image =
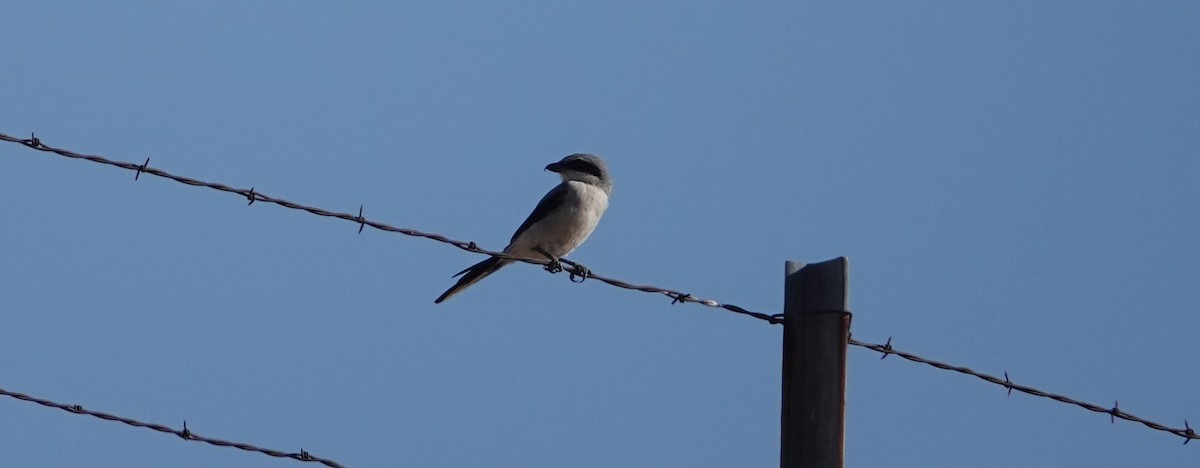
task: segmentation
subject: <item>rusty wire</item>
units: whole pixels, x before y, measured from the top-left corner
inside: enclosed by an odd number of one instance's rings
[[[185,420],[182,429],[175,429],[164,425],[146,422],[102,412],[88,410],[77,404],[66,404],[11,391],[0,388],[0,395],[35,403],[48,407],[57,408],[74,414],[87,415],[106,420],[120,422],[131,426],[145,428],[164,433],[173,434],[185,440],[202,442],[221,447],[229,447],[279,458],[287,458],[307,462],[313,462],[334,468],[344,468],[344,466],[330,459],[315,456],[303,449],[298,452],[292,453],[259,447],[250,444],[200,436],[189,429]]]
[[[1141,418],[1119,409],[1117,402],[1110,408],[1082,401],[1061,395],[1047,392],[1036,388],[1011,382],[1006,371],[1003,379],[965,367],[953,365],[897,350],[892,347],[891,337],[883,344],[867,343],[850,338],[848,344],[857,346],[881,353],[883,359],[890,355],[896,355],[907,360],[924,364],[940,369],[973,376],[993,384],[1005,387],[1010,395],[1015,391],[1079,407],[1097,413],[1108,414],[1112,423],[1118,418],[1139,423],[1151,429],[1173,434],[1184,438],[1185,445],[1193,439],[1200,438],[1185,418],[1183,428],[1172,428],[1156,422]]]
[[[32,136],[26,140],[0,133],[0,140],[20,144],[32,149],[75,159],[81,159],[134,171],[136,181],[143,174],[158,176],[188,185],[205,187],[224,192],[236,194],[246,198],[252,205],[255,201],[275,204],[286,208],[307,212],[318,216],[338,218],[358,224],[360,234],[366,225],[382,231],[424,238],[451,245],[466,251],[543,266],[550,266],[550,262],[516,257],[497,251],[492,251],[478,247],[476,243],[451,239],[443,235],[396,227],[363,217],[363,208],[360,204],[357,215],[309,206],[266,195],[254,189],[237,189],[224,184],[208,182],[173,174],[166,171],[148,166],[150,158],[141,164],[111,160],[100,156],[82,154],[44,144],[38,137]],[[694,303],[721,309],[762,320],[772,324],[782,323],[782,314],[768,314],[751,311],[739,306],[697,297],[687,293],[653,286],[632,284],[624,281],[599,275],[571,260],[559,259],[567,268],[549,269],[552,273],[567,270],[571,280],[580,282],[591,278],[619,288],[666,295],[673,303]]]

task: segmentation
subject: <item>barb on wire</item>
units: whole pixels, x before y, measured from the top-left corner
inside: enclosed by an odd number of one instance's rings
[[[254,446],[250,444],[200,436],[189,429],[185,420],[182,429],[176,429],[163,425],[145,422],[102,412],[88,410],[77,404],[66,404],[7,390],[0,388],[0,395],[7,396],[19,400],[36,403],[43,406],[60,409],[75,414],[91,416],[110,421],[117,421],[131,426],[145,428],[164,433],[173,434],[185,440],[201,442],[221,447],[229,447],[279,458],[287,458],[300,461],[319,463],[332,468],[344,468],[344,466],[330,459],[315,456],[303,449],[299,452],[287,452]]]
[[[895,355],[907,360],[928,365],[939,369],[952,371],[976,377],[990,383],[1006,388],[1009,395],[1015,391],[1072,405],[1097,413],[1108,414],[1113,423],[1117,418],[1139,423],[1151,429],[1173,434],[1184,438],[1184,444],[1200,437],[1185,419],[1183,428],[1172,428],[1156,422],[1139,417],[1120,409],[1116,402],[1109,408],[1041,390],[1036,388],[1011,382],[1006,371],[1003,379],[960,366],[956,366],[894,349],[890,338],[883,344],[878,344],[859,341],[851,338],[848,344],[868,349],[882,354],[881,360],[890,355]]]
[[[135,171],[135,179],[147,174],[173,180],[187,185],[205,187],[224,192],[237,194],[248,199],[250,205],[256,201],[275,204],[286,208],[307,212],[318,216],[342,219],[359,225],[359,233],[366,225],[382,231],[424,238],[451,245],[463,250],[526,263],[547,266],[550,262],[511,256],[506,253],[479,248],[474,242],[454,240],[439,234],[397,227],[363,218],[361,205],[358,215],[333,211],[292,202],[281,198],[272,197],[254,189],[237,189],[224,184],[207,182],[174,174],[148,166],[149,158],[142,164],[110,160],[100,156],[83,154],[47,145],[34,135],[27,139],[13,137],[0,132],[0,140],[20,144],[32,149],[74,159],[79,159]],[[773,324],[782,324],[782,315],[756,312],[735,305],[697,297],[677,291],[653,286],[635,284],[595,274],[572,261],[561,258],[561,262],[570,266],[566,271],[574,278],[594,279],[619,288],[663,295],[671,299],[673,303],[694,303],[752,317]]]

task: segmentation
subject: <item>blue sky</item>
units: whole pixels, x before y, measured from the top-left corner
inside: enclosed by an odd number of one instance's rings
[[[201,4],[46,2],[6,6],[0,21],[0,132],[21,136],[34,132],[48,144],[159,168],[335,210],[364,212],[380,222],[445,234],[497,250],[556,178],[541,167],[575,151],[605,155],[617,181],[610,209],[594,236],[571,257],[608,276],[692,292],[769,313],[782,307],[783,262],[850,257],[854,336],[993,373],[1009,372],[1014,381],[1128,411],[1173,426],[1200,425],[1200,377],[1196,355],[1200,274],[1200,7],[1191,2],[762,2],[448,3],[210,2]],[[373,231],[215,192],[0,144],[0,318],[0,387],[131,417],[283,450],[305,449],[350,466],[775,466],[778,458],[780,328],[724,312],[588,282],[576,285],[528,266],[511,267],[438,307],[431,303],[476,256],[433,242]],[[1045,400],[1013,394],[974,379],[852,348],[848,357],[847,466],[1195,466],[1200,448],[1173,436]],[[298,462],[205,445],[8,399],[0,399],[0,459],[10,466],[300,466]]]

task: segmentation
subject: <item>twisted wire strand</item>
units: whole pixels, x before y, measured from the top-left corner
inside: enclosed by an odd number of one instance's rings
[[[892,354],[907,360],[931,366],[943,370],[951,371],[976,377],[987,382],[1007,388],[1009,396],[1014,391],[1049,399],[1062,403],[1079,407],[1093,412],[1111,415],[1109,420],[1121,419],[1139,423],[1151,429],[1176,435],[1184,438],[1184,444],[1200,437],[1185,419],[1183,428],[1174,428],[1136,416],[1120,409],[1117,402],[1110,408],[1079,400],[1062,395],[1048,392],[1029,386],[1017,384],[1011,381],[1005,371],[1003,379],[962,366],[957,366],[894,349],[890,338],[883,344],[863,342],[851,338],[848,344],[868,349],[882,354],[881,360]]]
[[[248,199],[250,204],[259,201],[306,212],[319,216],[336,218],[358,223],[360,234],[366,225],[382,231],[424,238],[451,245],[463,250],[537,265],[552,266],[549,262],[516,257],[478,247],[476,243],[456,240],[439,234],[392,226],[365,218],[361,205],[357,215],[309,206],[262,194],[254,189],[237,189],[224,184],[208,182],[181,176],[148,166],[149,158],[141,164],[109,160],[100,156],[82,154],[44,144],[35,135],[25,140],[0,133],[0,140],[20,144],[32,149],[74,159],[81,159],[134,171],[136,181],[144,173],[172,180],[188,185],[205,187],[224,192],[237,194]],[[894,349],[890,339],[884,344],[863,342],[851,338],[848,344],[868,349],[883,354],[882,358],[893,355],[940,369],[973,376],[984,381],[1007,388],[1009,394],[1015,391],[1079,407],[1093,412],[1107,414],[1114,423],[1117,418],[1139,423],[1153,430],[1170,433],[1184,438],[1184,444],[1199,438],[1186,419],[1183,428],[1174,428],[1136,416],[1120,409],[1116,403],[1109,408],[1012,382],[1006,372],[1004,379],[965,367],[952,365]],[[697,297],[687,293],[653,286],[635,284],[595,274],[570,260],[560,259],[572,281],[591,278],[621,288],[665,295],[675,303],[695,303],[755,318],[773,324],[782,324],[783,314],[767,314],[748,310],[739,306]],[[292,454],[214,439],[199,438],[185,428],[181,431],[106,414],[86,411],[80,407],[59,404],[0,389],[0,394],[57,408],[80,414],[85,414],[178,435],[188,440],[198,440],[221,446],[230,446],[277,456],[324,463],[328,466],[341,466],[331,461],[314,457],[304,452]]]
[[[336,218],[359,224],[359,233],[367,226],[383,231],[396,233],[408,236],[424,238],[454,246],[465,251],[544,266],[551,266],[551,262],[517,257],[500,252],[481,248],[474,242],[455,240],[440,234],[393,226],[364,218],[362,205],[357,214],[333,211],[294,202],[264,194],[253,189],[239,189],[224,184],[209,182],[177,175],[149,166],[149,157],[141,164],[111,160],[100,156],[83,154],[45,144],[36,135],[26,139],[0,133],[0,140],[18,144],[36,150],[69,158],[85,160],[128,170],[135,171],[135,181],[143,174],[147,174],[168,179],[191,186],[205,187],[220,191],[239,195],[248,199],[250,204],[257,202],[269,203],[319,216]],[[775,324],[781,323],[782,315],[757,312],[735,305],[695,296],[679,291],[647,285],[641,285],[599,275],[571,260],[560,259],[572,281],[581,282],[587,279],[594,279],[619,288],[663,295],[671,299],[673,303],[693,303],[724,310]],[[559,271],[547,268],[552,272]]]
[[[303,449],[299,452],[287,452],[255,446],[250,444],[202,436],[190,431],[185,421],[182,429],[175,429],[164,425],[145,422],[108,413],[84,409],[81,405],[73,404],[66,404],[7,390],[0,388],[0,395],[35,403],[43,406],[60,409],[75,414],[86,415],[110,421],[120,422],[131,426],[149,429],[163,433],[173,434],[185,440],[190,441],[202,442],[221,447],[229,447],[279,458],[286,458],[301,461],[318,463],[333,468],[344,468],[344,466],[330,459],[315,456]]]

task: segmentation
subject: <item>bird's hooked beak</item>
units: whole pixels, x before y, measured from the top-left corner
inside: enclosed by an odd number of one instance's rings
[[[545,166],[545,170],[555,172],[560,174],[562,169],[562,165],[559,161],[554,163],[548,164],[549,165]]]

